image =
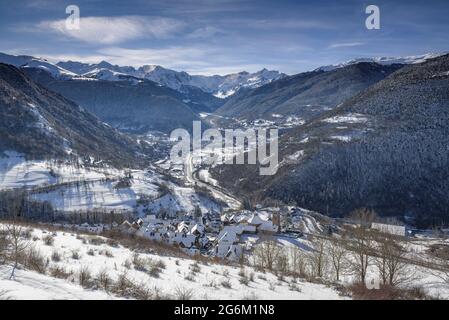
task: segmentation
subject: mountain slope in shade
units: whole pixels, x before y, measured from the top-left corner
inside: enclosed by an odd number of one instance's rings
[[[32,159],[75,157],[100,160],[119,166],[136,164],[143,160],[139,154],[145,151],[131,139],[99,121],[98,119],[72,102],[38,85],[18,69],[10,65],[0,64],[0,137],[0,151],[15,151],[23,154]]]
[[[168,132],[176,128],[192,129],[192,121],[199,119],[198,112],[211,112],[219,106],[222,100],[214,97],[194,87],[186,88],[184,94],[147,80],[134,82],[130,82],[129,79],[121,81],[111,81],[95,80],[89,81],[74,79],[68,81],[54,79],[47,73],[38,69],[29,68],[24,71],[33,79],[52,91],[56,92],[73,101],[94,114],[102,120],[123,131],[142,134],[152,130]]]
[[[227,186],[243,192],[261,193],[264,198],[274,198],[333,215],[343,215],[361,207],[372,208],[381,215],[390,215],[398,217],[413,216],[417,224],[427,226],[449,221],[449,124],[449,54],[423,63],[406,66],[330,111],[323,114],[300,127],[286,132],[279,140],[279,169],[276,175],[271,177],[261,177],[254,166],[224,166],[215,170],[215,178],[224,177],[220,182],[237,181],[235,186],[227,182]]]
[[[387,76],[401,67],[401,65],[384,66],[373,63],[359,63],[329,72],[317,71],[303,73],[281,79],[252,90],[245,90],[235,95],[216,111],[218,115],[249,120],[261,119],[274,119],[280,116],[295,115],[307,120],[330,108],[334,107]]]

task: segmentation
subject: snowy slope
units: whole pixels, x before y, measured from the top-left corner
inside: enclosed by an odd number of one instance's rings
[[[72,163],[68,161],[52,161],[48,160],[36,161],[26,161],[23,156],[15,152],[5,152],[3,157],[0,156],[0,190],[4,189],[23,188],[21,187],[30,188],[46,185],[66,183],[76,181],[91,181],[116,177],[123,172],[110,167],[97,168],[93,167],[88,167],[76,163]]]
[[[51,160],[39,161],[26,161],[22,155],[13,152],[7,152],[6,156],[0,157],[0,190],[19,188],[26,188],[32,191],[32,196],[34,200],[50,202],[54,208],[62,212],[83,211],[95,209],[101,209],[135,211],[143,216],[147,211],[157,212],[163,209],[173,216],[178,212],[193,212],[197,206],[203,211],[221,211],[222,207],[214,200],[198,195],[192,187],[181,187],[169,181],[165,181],[164,177],[150,170],[146,171],[140,170],[120,170],[107,166],[88,166],[66,161],[55,161]],[[129,172],[131,174],[130,185],[125,187],[117,187],[118,182]],[[161,196],[158,190],[160,184],[165,184],[170,189],[170,193]],[[138,202],[143,197],[153,199],[147,203]]]
[[[2,63],[14,65],[15,67],[32,68],[38,68],[46,71],[50,73],[54,77],[60,79],[70,79],[77,76],[77,74],[51,63],[43,58],[37,58],[29,56],[22,56],[8,55],[0,52],[0,62]]]
[[[6,289],[12,297],[28,299],[36,298],[49,299],[111,299],[112,297],[100,290],[96,291],[85,290],[77,285],[78,279],[77,275],[81,269],[87,268],[93,277],[97,276],[101,271],[106,271],[108,276],[115,282],[123,273],[133,283],[142,284],[152,291],[166,298],[177,298],[177,292],[181,289],[187,289],[194,299],[227,299],[238,300],[251,298],[256,299],[344,299],[333,289],[322,285],[309,283],[302,280],[297,280],[295,285],[297,289],[292,291],[290,285],[294,279],[286,277],[284,281],[279,281],[275,275],[270,273],[261,273],[249,267],[244,267],[247,273],[254,273],[254,280],[247,285],[240,283],[239,267],[216,264],[195,264],[195,260],[144,253],[138,253],[139,259],[156,262],[160,261],[166,266],[162,268],[158,277],[152,276],[147,272],[137,270],[133,263],[135,252],[121,246],[112,247],[105,243],[98,245],[89,244],[89,236],[77,236],[73,234],[61,232],[53,233],[54,244],[50,246],[44,244],[42,239],[50,233],[40,229],[34,229],[31,237],[37,239],[31,243],[43,256],[49,259],[49,269],[56,266],[74,274],[74,284],[70,284],[69,280],[57,280],[28,271],[18,271],[16,281],[4,280],[10,274],[10,268],[0,267],[0,287]],[[55,251],[62,257],[59,262],[52,261],[51,256]],[[79,252],[80,259],[72,259],[73,252]],[[224,287],[221,282],[229,281],[230,288]],[[86,253],[91,250],[91,254]]]
[[[381,57],[359,58],[355,59],[344,62],[339,64],[323,66],[316,69],[317,71],[321,70],[322,71],[330,71],[347,66],[352,64],[356,64],[362,62],[372,62],[377,63],[382,65],[401,64],[416,64],[421,63],[426,61],[446,54],[445,52],[441,53],[428,53],[420,55],[409,56],[401,57]]]
[[[103,291],[98,291],[88,290],[78,285],[70,283],[69,281],[55,278],[49,276],[26,270],[16,270],[16,280],[10,280],[9,277],[11,271],[9,267],[5,266],[0,266],[0,287],[4,294],[3,299],[18,300],[103,300],[118,299],[113,296]]]
[[[145,65],[138,68],[127,66],[123,66],[113,65],[105,61],[98,64],[88,64],[71,61],[60,62],[56,65],[67,69],[83,77],[90,78],[95,77],[99,79],[114,81],[120,80],[120,77],[114,76],[115,74],[126,75],[137,78],[150,80],[162,85],[181,92],[186,91],[185,86],[191,86],[196,87],[219,98],[225,98],[232,95],[242,88],[256,88],[275,80],[285,77],[286,75],[277,71],[272,71],[264,69],[254,73],[242,72],[233,74],[223,75],[204,76],[200,75],[191,75],[186,72],[167,69],[161,66],[155,65]],[[98,70],[102,70],[101,74]]]

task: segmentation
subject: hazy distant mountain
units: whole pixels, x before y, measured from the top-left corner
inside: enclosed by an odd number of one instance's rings
[[[0,151],[14,151],[25,154],[29,158],[41,159],[46,158],[61,158],[73,156],[88,159],[102,160],[117,166],[122,166],[139,163],[142,159],[143,148],[130,138],[101,122],[95,117],[72,102],[38,85],[18,69],[10,65],[0,64],[0,137]]]

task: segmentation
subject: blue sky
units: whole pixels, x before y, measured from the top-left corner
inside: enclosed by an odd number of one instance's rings
[[[449,50],[449,0],[418,1],[414,0],[365,1],[355,0],[310,1],[226,0],[108,0],[72,1],[50,0],[0,0],[0,51],[13,54],[25,54],[46,57],[55,61],[71,59],[93,63],[103,60],[122,65],[158,64],[168,68],[187,71],[194,74],[223,74],[241,71],[256,71],[263,68],[276,69],[289,74],[310,70],[319,66],[341,62],[358,57],[411,55]],[[81,24],[79,32],[65,29],[66,6],[74,3],[80,8]],[[367,30],[365,26],[365,8],[371,4],[379,6],[381,15],[381,30]]]

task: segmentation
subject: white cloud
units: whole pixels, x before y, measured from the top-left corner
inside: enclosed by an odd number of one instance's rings
[[[109,44],[115,44],[135,39],[147,37],[162,38],[167,37],[181,29],[185,25],[181,21],[169,18],[157,17],[131,16],[123,16],[119,17],[81,17],[79,30],[70,30],[66,28],[66,20],[61,20],[43,21],[38,24],[38,29],[42,31],[52,31],[67,37],[90,43]]]
[[[106,57],[108,61],[115,64],[124,65],[141,66],[147,64],[156,64],[171,68],[177,68],[184,67],[188,65],[201,64],[212,51],[201,48],[191,47],[172,46],[172,47],[156,49],[151,48],[139,49],[131,49],[116,47],[110,47],[99,49],[97,53]]]
[[[329,46],[329,48],[335,49],[336,48],[352,47],[364,45],[364,43],[362,42],[349,42],[345,43],[336,43]]]

